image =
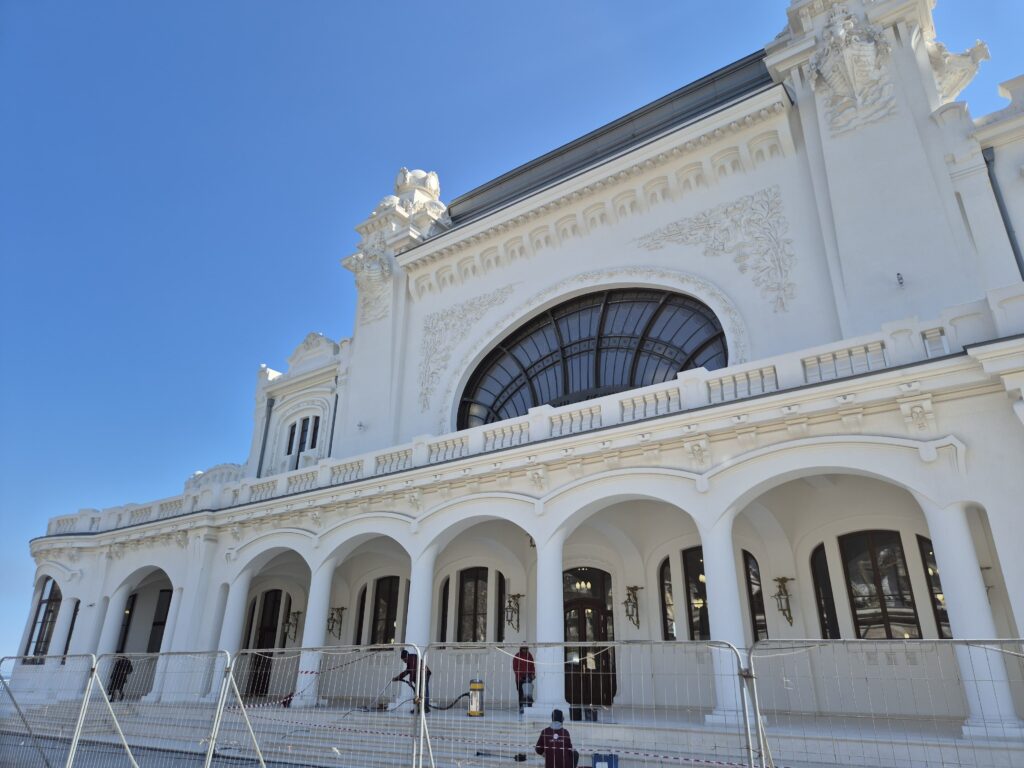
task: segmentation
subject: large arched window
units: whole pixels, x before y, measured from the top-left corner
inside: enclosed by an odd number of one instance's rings
[[[25,656],[43,657],[47,655],[56,622],[56,618],[62,601],[62,594],[58,585],[52,578],[46,577],[42,587],[33,622],[33,626],[24,651]],[[27,664],[35,660],[27,660]]]
[[[847,534],[838,538],[855,628],[860,639],[919,639],[921,635],[915,603],[899,532],[872,530]]]
[[[545,404],[558,406],[670,380],[681,370],[702,367],[716,369],[727,365],[726,339],[720,323],[708,307],[691,297],[667,291],[637,288],[609,290],[583,295],[547,310],[505,338],[487,355],[471,377],[461,399],[457,425],[461,429],[524,415],[529,408]]]

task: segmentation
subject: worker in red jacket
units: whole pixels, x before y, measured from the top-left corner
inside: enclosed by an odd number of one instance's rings
[[[536,753],[543,756],[545,760],[545,768],[578,768],[579,754],[573,747],[569,732],[563,726],[564,717],[561,710],[555,709],[552,713],[552,723],[542,731],[535,746]]]
[[[536,676],[535,662],[527,647],[522,645],[513,659],[512,667],[518,694],[519,711],[522,715],[525,705],[532,705],[532,696],[524,695],[523,687],[525,683],[533,684]]]

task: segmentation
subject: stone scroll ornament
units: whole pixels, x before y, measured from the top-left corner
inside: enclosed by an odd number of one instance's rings
[[[833,135],[841,134],[885,117],[895,110],[894,86],[887,75],[886,68],[890,47],[882,30],[861,20],[841,4],[834,7],[824,28],[816,51],[808,64],[814,85],[824,96],[826,112]]]
[[[486,310],[505,302],[514,290],[514,285],[509,285],[457,304],[447,309],[429,314],[424,320],[422,353],[419,375],[420,405],[423,412],[429,410],[431,397],[440,380],[441,373],[447,367],[453,348],[473,329]]]
[[[345,265],[355,274],[359,298],[359,320],[364,325],[383,319],[387,314],[389,306],[386,295],[393,289],[390,279],[392,272],[392,266],[386,250],[383,234],[378,232],[373,235],[361,247],[360,253],[346,260]]]
[[[638,246],[650,251],[660,250],[670,244],[677,244],[702,246],[706,257],[730,255],[741,273],[749,273],[764,297],[772,303],[775,312],[786,311],[795,294],[795,286],[790,278],[794,260],[792,241],[785,237],[789,225],[784,217],[780,191],[778,185],[768,188],[704,211],[694,216],[675,221],[636,240]]]

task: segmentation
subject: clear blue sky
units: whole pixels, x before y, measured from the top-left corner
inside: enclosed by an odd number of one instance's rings
[[[438,171],[445,200],[763,46],[782,28],[787,0],[719,0],[627,3],[598,0],[412,3],[287,2],[182,0],[172,3],[0,0],[0,511],[3,535],[0,539],[0,653],[14,653],[29,609],[33,569],[27,540],[44,532],[49,516],[174,495],[192,471],[246,457],[252,424],[255,375],[260,362],[281,369],[292,349],[312,329],[338,339],[351,333],[354,288],[337,259],[351,253],[357,238],[352,229],[390,189],[401,165]],[[977,116],[1001,107],[995,84],[1024,72],[1022,0],[938,0],[939,38],[960,51],[979,37],[989,42],[993,57],[964,96]]]

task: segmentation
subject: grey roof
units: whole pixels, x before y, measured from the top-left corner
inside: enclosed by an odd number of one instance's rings
[[[766,53],[762,50],[722,68],[573,141],[524,164],[452,200],[447,209],[454,225],[459,226],[518,200],[669,130],[745,96],[763,89],[773,82],[764,62]]]

